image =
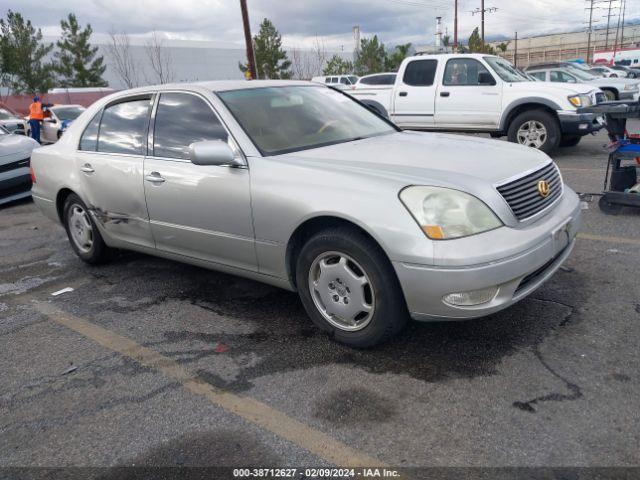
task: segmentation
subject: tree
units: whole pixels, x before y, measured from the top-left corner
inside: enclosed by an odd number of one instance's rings
[[[494,54],[495,50],[489,45],[483,42],[480,36],[478,27],[476,27],[469,38],[467,48],[470,53],[483,53]]]
[[[506,42],[502,42],[496,46],[497,50],[501,52],[502,54],[506,53],[507,50],[510,43],[510,41],[504,41]]]
[[[387,54],[385,58],[385,70],[390,71],[397,71],[400,66],[402,62],[409,54],[412,44],[410,43],[405,44],[397,45],[391,54]]]
[[[291,63],[288,59],[286,51],[282,49],[282,41],[281,36],[278,31],[270,20],[266,18],[261,22],[259,33],[253,39],[257,74],[258,78],[275,79],[286,79],[291,78]],[[242,72],[246,72],[249,65],[240,63],[239,67]]]
[[[450,46],[450,40],[451,40],[449,35],[444,35],[442,39],[442,43],[445,49],[445,53],[446,51],[447,53]]]
[[[125,33],[117,33],[113,30],[110,34],[110,42],[106,49],[114,70],[126,88],[130,89],[138,86],[139,82],[138,69],[131,52],[130,37]]]
[[[297,48],[292,49],[291,54],[292,70],[294,78],[301,79],[308,79],[321,74],[326,63],[326,51],[324,41],[317,36],[311,51],[307,51]]]
[[[357,52],[354,64],[356,74],[360,76],[380,72],[384,70],[386,57],[386,53],[383,44],[378,41],[377,35],[374,35],[374,37],[370,39],[362,37],[360,47]]]
[[[66,19],[61,20],[62,37],[57,43],[58,50],[54,55],[56,62],[55,69],[60,77],[59,82],[62,87],[103,87],[108,85],[102,77],[106,69],[106,65],[102,64],[104,60],[102,56],[96,57],[98,46],[94,47],[88,42],[93,32],[90,23],[82,30],[75,15],[71,12]]]
[[[163,39],[154,31],[150,40],[146,42],[145,51],[155,77],[150,83],[157,83],[164,84],[172,82],[174,79],[174,72],[172,66],[172,57],[168,49],[165,47]]]
[[[341,75],[353,73],[354,67],[352,62],[344,59],[335,53],[328,61],[323,71],[323,75]]]
[[[20,13],[9,10],[6,19],[0,19],[0,40],[2,56],[3,85],[15,93],[38,93],[45,92],[54,86],[53,64],[45,59],[53,49],[53,44],[44,44],[42,40],[42,34],[40,29],[35,29],[29,20],[25,20]]]

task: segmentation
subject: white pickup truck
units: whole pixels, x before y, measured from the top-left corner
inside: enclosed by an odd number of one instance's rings
[[[495,137],[508,136],[509,141],[533,147],[548,153],[558,147],[576,145],[581,137],[600,129],[601,125],[592,114],[577,114],[576,109],[606,100],[602,91],[589,85],[579,84],[563,84],[533,81],[501,57],[483,54],[447,54],[442,55],[420,55],[406,58],[400,66],[394,85],[346,90],[348,94],[390,119],[403,129],[487,132]]]

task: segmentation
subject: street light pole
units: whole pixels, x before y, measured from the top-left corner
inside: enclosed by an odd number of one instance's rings
[[[454,0],[454,39],[453,46],[454,52],[457,52],[458,46],[458,0]]]
[[[249,72],[252,80],[257,78],[256,71],[255,60],[251,35],[249,19],[247,7],[246,0],[240,0],[240,4],[242,13],[245,41]]]

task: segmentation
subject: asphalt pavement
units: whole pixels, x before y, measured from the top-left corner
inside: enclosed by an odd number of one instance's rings
[[[311,324],[295,294],[240,278],[135,253],[121,253],[109,264],[95,268],[84,264],[70,250],[63,228],[44,218],[30,201],[0,208],[0,467],[224,466],[245,467],[286,467],[346,465],[406,467],[589,467],[640,466],[640,281],[640,211],[626,209],[616,217],[600,213],[596,198],[584,204],[582,233],[565,267],[532,296],[507,310],[484,319],[462,322],[412,323],[401,337],[381,347],[362,352],[333,343]],[[579,192],[601,192],[606,160],[602,133],[554,155],[567,184]],[[73,291],[51,295],[69,286]]]

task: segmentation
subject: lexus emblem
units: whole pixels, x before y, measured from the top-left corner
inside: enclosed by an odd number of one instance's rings
[[[546,198],[550,193],[551,188],[547,180],[540,180],[537,184],[537,188],[538,192],[541,197]]]

